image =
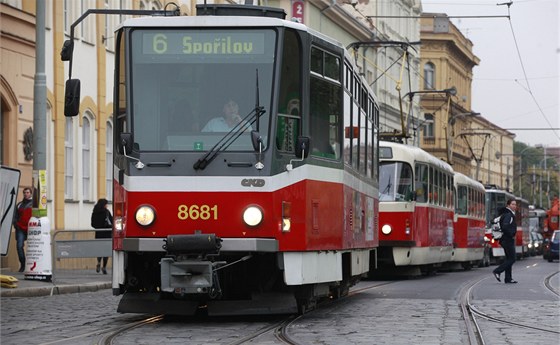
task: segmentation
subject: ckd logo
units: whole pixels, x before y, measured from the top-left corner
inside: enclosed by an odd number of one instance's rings
[[[263,187],[265,184],[265,180],[263,179],[244,179],[241,181],[241,185],[247,187]]]

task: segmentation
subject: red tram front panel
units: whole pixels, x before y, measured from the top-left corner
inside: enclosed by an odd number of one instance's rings
[[[262,192],[247,192],[236,190],[228,192],[196,191],[185,192],[163,191],[132,191],[124,192],[126,226],[123,232],[117,234],[116,238],[165,238],[170,235],[199,233],[206,234],[213,233],[224,238],[242,238],[253,237],[278,239],[279,251],[303,251],[336,250],[352,248],[376,248],[378,240],[374,235],[374,213],[377,206],[373,198],[340,184],[311,180],[307,180],[272,191]],[[263,223],[254,228],[248,227],[241,218],[244,210],[248,205],[256,205],[264,211]],[[148,204],[154,209],[157,216],[153,224],[148,228],[143,227],[133,220],[137,208]],[[289,232],[282,229],[284,203],[289,203],[291,228]],[[234,181],[240,184],[242,179],[223,178]],[[116,193],[115,199],[119,198],[122,193]],[[116,209],[120,203],[115,200]],[[115,249],[119,249],[118,240]]]
[[[402,205],[385,202],[380,202],[380,228],[389,224],[392,228],[391,234],[385,234],[380,230],[380,247],[390,247],[392,251],[392,256],[395,266],[407,266],[422,265],[445,262],[451,260],[453,231],[452,224],[453,213],[448,209],[419,205],[410,204],[404,207],[410,210],[396,210]]]

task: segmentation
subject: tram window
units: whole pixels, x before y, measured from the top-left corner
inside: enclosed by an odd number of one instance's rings
[[[360,135],[359,139],[360,151],[360,163],[359,170],[363,173],[365,173],[367,168],[367,151],[368,123],[366,115],[363,111],[360,111]]]
[[[312,47],[311,52],[311,58],[310,65],[311,71],[317,73],[321,75],[323,74],[323,52],[320,50]]]
[[[400,162],[385,162],[380,165],[380,201],[412,201],[413,199],[412,168],[408,164]]]
[[[423,164],[417,164],[415,168],[415,183],[416,201],[422,203],[428,202],[428,167]]]
[[[366,176],[370,177],[372,176],[373,162],[373,158],[374,158],[372,154],[373,148],[373,134],[372,123],[371,118],[367,117],[367,128],[366,149],[367,154],[366,157]]]
[[[430,172],[429,177],[430,185],[429,196],[429,200],[431,204],[437,204],[437,182],[436,184],[437,178],[437,171],[432,167],[430,167],[429,170]]]
[[[284,46],[282,58],[282,72],[280,76],[280,98],[277,121],[276,144],[278,150],[286,152],[294,152],[295,148],[295,143],[300,132],[301,100],[301,81],[301,45],[297,34],[292,30],[286,30],[284,37]]]
[[[351,166],[352,163],[352,141],[351,120],[351,106],[352,104],[350,94],[346,91],[344,94],[344,141],[343,148],[344,162]]]
[[[352,131],[350,131],[352,138],[352,167],[357,170],[359,166],[359,157],[360,153],[359,148],[359,131],[360,125],[359,118],[360,120],[359,112],[359,108],[357,102],[352,102],[352,121],[351,119],[352,127]]]
[[[346,90],[351,90],[351,68],[346,64],[345,63],[344,74],[345,74],[344,79],[344,86]]]
[[[341,90],[340,86],[316,77],[312,77],[310,88],[310,110],[312,145],[312,155],[328,158],[338,159],[340,155],[340,104]]]
[[[457,195],[457,201],[456,212],[459,214],[463,215],[467,214],[467,187],[465,186],[458,186]]]
[[[331,54],[327,53],[325,53],[325,67],[324,76],[333,80],[335,80],[339,81],[340,79],[340,59],[337,57]]]
[[[299,118],[295,118],[286,116],[279,115],[277,122],[277,130],[276,143],[278,150],[286,152],[294,152],[295,148],[295,145],[299,131]]]

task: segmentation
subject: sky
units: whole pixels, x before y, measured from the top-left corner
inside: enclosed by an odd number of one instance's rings
[[[560,128],[560,111],[559,107],[560,91],[559,67],[560,63],[560,37],[559,33],[560,9],[560,0],[514,0],[509,9],[510,19],[506,18],[461,18],[452,20],[462,33],[473,42],[473,53],[480,59],[480,64],[473,69],[472,100],[472,110],[477,112],[496,125],[517,134],[514,140],[533,146],[539,145],[554,147],[560,146],[560,130],[551,130]],[[422,0],[423,12],[445,13],[449,16],[508,16],[508,6],[498,4],[509,0]]]

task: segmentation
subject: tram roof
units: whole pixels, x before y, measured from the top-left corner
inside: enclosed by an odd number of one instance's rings
[[[470,186],[484,192],[485,188],[483,184],[459,172],[455,172],[454,175],[454,181],[455,185],[465,185]]]
[[[124,27],[176,27],[174,28],[208,27],[285,27],[307,32],[322,39],[340,47],[344,47],[341,43],[334,39],[310,28],[303,24],[277,18],[250,16],[150,16],[127,19],[117,28]]]
[[[429,153],[418,147],[393,142],[385,141],[380,141],[379,146],[382,147],[388,147],[392,148],[393,152],[393,159],[398,160],[410,162],[422,162],[431,164],[449,172],[453,172],[452,167],[447,163],[437,158]]]

